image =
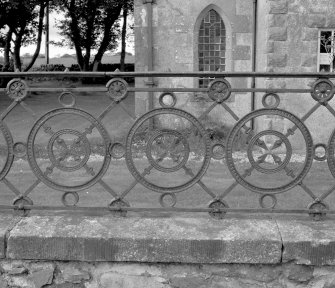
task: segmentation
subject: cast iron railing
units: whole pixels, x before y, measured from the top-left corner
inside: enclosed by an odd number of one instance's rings
[[[0,78],[9,80],[7,88],[1,89],[0,98],[8,97],[12,101],[0,109],[0,191],[9,190],[14,196],[13,203],[1,203],[0,209],[12,209],[26,216],[30,210],[83,210],[106,211],[124,215],[129,211],[138,212],[146,211],[163,212],[207,212],[213,217],[221,219],[228,213],[305,213],[318,220],[327,214],[335,214],[331,200],[325,201],[335,190],[334,180],[328,180],[329,186],[317,174],[315,182],[320,181],[321,193],[304,181],[315,162],[326,163],[328,172],[335,178],[335,132],[331,133],[328,143],[314,144],[313,137],[306,123],[319,110],[329,111],[335,118],[335,111],[331,103],[335,90],[334,85],[329,79],[335,78],[335,74],[315,73],[166,73],[157,72],[111,73],[54,72],[27,73],[0,73]],[[149,85],[143,88],[129,86],[125,80],[142,77],[166,78],[203,77],[214,77],[208,88],[172,88]],[[306,88],[246,88],[232,87],[230,81],[237,77],[264,79],[311,79],[312,85]],[[133,92],[156,92],[157,104],[155,108],[136,117],[124,103],[126,97],[134,97]],[[96,116],[79,107],[75,93],[90,92],[93,98],[95,92],[106,92],[108,102]],[[102,122],[105,118],[112,115],[116,109],[122,109],[132,121],[122,139],[116,139]],[[14,141],[16,131],[10,127],[18,105],[35,119],[30,128],[26,141]],[[242,117],[238,116],[242,110],[232,104],[230,97],[233,92],[256,92],[260,109],[249,111]],[[222,109],[222,115],[228,115],[235,122],[229,132],[216,137],[215,130],[208,128],[206,121],[214,109]],[[59,107],[49,111],[35,111],[31,104],[37,92],[59,93]],[[187,113],[178,102],[182,95],[175,92],[200,92],[207,95],[208,101],[203,111],[187,106]],[[98,186],[110,194],[102,205],[97,200],[95,205],[80,205],[81,194]],[[295,194],[303,191],[311,200],[307,207],[299,207],[299,196],[291,198],[298,207],[277,207],[279,195]],[[300,118],[293,106],[281,104],[282,98],[296,97],[300,94],[313,105]],[[47,205],[33,205],[34,191],[42,184],[46,191],[37,193],[38,197],[46,197],[55,190],[62,192],[61,200],[63,206],[46,201]],[[86,78],[105,79],[106,85],[73,88],[71,78],[82,79]],[[35,87],[28,82],[40,78],[55,79],[65,79],[66,84],[59,87]],[[33,183],[15,184],[20,176],[20,165],[24,165],[29,162]],[[138,186],[142,187],[140,192],[146,199],[138,205],[127,198]],[[113,177],[115,169],[120,172],[125,166],[132,178]],[[210,203],[194,202],[192,197],[199,199],[199,188],[210,199]],[[243,207],[247,197],[256,197],[258,207]],[[159,208],[152,199],[155,193],[143,192],[143,186],[146,191],[158,192]],[[187,193],[183,200],[180,206],[178,196]],[[228,197],[233,194],[238,194],[230,204]],[[335,126],[332,122],[327,124],[333,131]],[[122,181],[123,186],[115,185],[115,181]],[[326,170],[320,167],[321,175]],[[239,96],[249,98],[250,94]],[[287,111],[287,107],[293,108],[291,112]],[[100,198],[98,191],[94,197]],[[214,163],[211,172],[209,167]]]

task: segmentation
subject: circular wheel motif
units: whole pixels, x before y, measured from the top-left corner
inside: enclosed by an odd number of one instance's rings
[[[92,186],[102,178],[108,168],[111,158],[108,149],[110,145],[110,139],[108,134],[103,125],[92,116],[86,112],[75,108],[61,108],[50,111],[39,119],[34,125],[28,137],[27,148],[28,161],[35,175],[46,185],[54,189],[66,192],[74,192],[86,189]],[[102,163],[96,160],[93,153],[91,143],[93,139],[96,146],[103,147],[104,151]],[[42,149],[42,155],[46,155],[48,159],[37,159]],[[65,125],[74,126],[69,128],[59,128]],[[43,147],[47,146],[46,153],[43,153]],[[89,180],[85,179],[90,176]],[[75,177],[75,182],[72,177]]]
[[[0,181],[6,176],[10,169],[14,159],[14,151],[13,146],[14,144],[12,136],[6,125],[1,120],[0,123],[0,145],[4,140],[5,144],[5,148],[3,152],[1,148],[0,151]],[[2,155],[2,154],[4,153],[4,159]]]
[[[30,211],[30,209],[26,209],[25,206],[28,205],[32,206],[33,205],[33,201],[28,197],[26,196],[24,197],[18,197],[13,200],[13,205],[17,207],[13,208],[15,209],[15,213],[17,216],[21,216],[24,217],[29,215]]]
[[[325,104],[333,98],[335,92],[334,85],[330,80],[326,79],[320,79],[314,83],[312,88],[313,90],[311,94],[314,100],[318,101],[321,104]]]
[[[24,81],[20,79],[14,79],[9,82],[8,83],[6,88],[7,94],[10,98],[16,101],[20,101],[24,100],[27,96],[28,92],[28,86],[25,81]]]
[[[166,93],[162,93],[159,98],[159,102],[161,106],[161,107],[166,108],[171,108],[175,106],[177,102],[177,99],[174,93],[170,92],[164,92]]]
[[[130,207],[130,205],[126,200],[120,199],[112,199],[108,207],[113,208],[118,208],[120,209]],[[125,217],[127,213],[127,210],[120,211],[112,209],[111,210],[111,214],[115,216]]]
[[[208,95],[214,102],[221,103],[228,99],[231,94],[231,88],[230,84],[227,80],[223,79],[219,80],[216,80],[212,81],[209,85],[209,90]]]
[[[262,103],[265,108],[276,108],[278,107],[280,103],[280,99],[278,95],[274,93],[266,93],[262,98]]]
[[[334,130],[329,140],[328,145],[328,150],[327,157],[328,166],[334,178],[335,176],[335,130]]]
[[[149,162],[153,167],[160,171],[167,173],[174,172],[179,170],[185,165],[188,160],[190,151],[187,139],[179,132],[174,130],[158,130],[150,137],[147,144],[146,155]],[[164,163],[164,158],[169,157],[173,160],[169,163]]]
[[[108,90],[107,92],[109,96],[113,101],[118,102],[122,101],[127,95],[128,85],[128,83],[124,80],[120,78],[114,78],[116,79],[111,79],[106,85],[106,86]]]
[[[227,138],[227,148],[226,152],[227,164],[229,169],[236,181],[244,187],[254,192],[264,194],[274,194],[284,192],[292,188],[301,182],[308,172],[312,164],[314,154],[312,137],[309,131],[303,123],[295,116],[289,112],[277,109],[261,109],[250,113],[241,119],[233,128]],[[248,128],[253,120],[258,124],[259,128],[270,120],[277,118],[281,118],[281,123],[284,122],[287,128],[270,124],[270,126],[274,126],[273,130],[266,130],[251,134],[254,135],[248,142],[246,154],[248,155],[249,163],[242,163],[234,158],[234,149],[242,131],[246,129],[250,135],[250,132]],[[305,155],[304,161],[300,162],[295,162],[291,161],[292,151],[293,147],[299,148]],[[274,174],[277,173],[276,177],[271,178],[270,174]],[[269,175],[264,178],[264,174]]]
[[[173,108],[160,108],[151,111],[145,114],[136,121],[128,134],[126,142],[126,160],[128,168],[137,181],[146,187],[154,191],[161,193],[175,193],[183,191],[189,188],[199,181],[206,171],[211,159],[211,147],[209,138],[207,132],[198,120],[190,114],[184,111]],[[203,157],[202,161],[193,161],[189,158],[191,154],[201,154]],[[146,163],[135,161],[135,157],[146,155]],[[152,130],[148,129],[150,123],[154,122],[156,127]]]
[[[249,142],[247,153],[249,161],[254,168],[260,172],[266,174],[270,174],[278,172],[286,167],[290,161],[292,154],[292,148],[290,143],[287,137],[281,133],[277,131],[273,130],[265,130],[255,135]],[[271,165],[268,167],[266,161],[259,162],[256,156],[260,156],[255,153],[257,147],[262,146],[262,138],[269,136],[273,139],[274,145],[265,145],[263,148],[263,157],[269,157],[273,159],[272,163],[276,164],[275,166]],[[281,150],[283,144],[286,151],[283,161],[281,157],[277,156],[276,150],[280,148]]]

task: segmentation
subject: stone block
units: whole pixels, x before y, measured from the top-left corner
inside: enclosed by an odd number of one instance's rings
[[[251,46],[252,44],[253,39],[252,38],[252,33],[236,33],[235,36],[236,41],[236,45],[241,46]]]
[[[327,18],[326,23],[326,27],[333,28],[335,27],[335,18],[333,12],[332,14],[328,14],[326,20]],[[332,11],[334,11],[333,9]]]
[[[274,53],[274,41],[267,41],[266,46],[266,53]]]
[[[279,0],[277,1],[273,1],[269,2],[270,6],[269,14],[284,14],[288,13],[288,4],[287,0]]]
[[[33,216],[22,220],[10,233],[7,244],[7,257],[11,259],[67,260],[90,261],[140,262],[205,263],[279,263],[281,258],[281,240],[276,224],[273,220],[247,219],[226,219],[219,221],[213,219],[203,218],[136,218],[88,217],[75,215],[77,216],[55,216],[51,217]]]
[[[278,41],[286,41],[287,39],[287,28],[285,27],[271,27],[270,29],[269,27],[268,38],[269,40]]]
[[[236,0],[236,15],[252,15],[253,8],[253,4],[252,1],[238,0]]]
[[[308,54],[302,54],[301,57],[302,57],[301,64],[304,67],[316,67],[317,65],[317,57],[316,55]]]
[[[0,214],[0,258],[5,258],[6,256],[5,245],[7,234],[15,225],[21,218],[19,217],[13,217],[13,215],[9,214]]]
[[[310,28],[324,28],[326,24],[326,15],[322,14],[309,14],[311,15],[306,15],[305,22],[306,20],[306,26]]]
[[[303,34],[302,39],[304,41],[316,41],[314,40],[318,39],[319,34],[319,30],[316,28],[310,28],[304,27],[302,31]],[[335,20],[334,23],[335,25]]]
[[[301,220],[291,220],[287,221],[281,220],[277,220],[278,227],[282,237],[283,245],[283,250],[282,261],[285,262],[293,261],[298,264],[313,265],[319,266],[324,265],[335,265],[335,225],[334,221],[330,220],[314,222],[309,219],[305,221]]]
[[[233,19],[235,19],[232,25],[232,28],[235,33],[251,33],[252,31],[252,18],[251,16],[241,15],[242,16],[237,16]]]
[[[251,58],[251,47],[249,46],[235,46],[233,52],[233,60],[250,60]]]
[[[287,26],[287,15],[285,14],[272,14],[268,15],[268,26],[271,27],[283,27]]]
[[[286,67],[287,65],[287,54],[268,54],[267,57],[267,65],[270,67]]]

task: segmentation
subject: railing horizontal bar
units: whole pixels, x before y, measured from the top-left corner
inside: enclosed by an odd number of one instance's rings
[[[72,92],[107,92],[107,88],[102,86],[97,87],[79,87],[75,88],[73,87],[65,88],[67,87],[49,88],[44,87],[42,88],[33,87],[28,89],[28,91],[33,92],[63,92],[67,91]],[[207,93],[209,89],[203,88],[166,88],[162,87],[150,88],[137,88],[131,87],[127,90],[130,92],[198,92]],[[232,92],[241,93],[253,92],[270,93],[310,93],[313,91],[310,89],[274,89],[258,88],[252,89],[250,88],[240,89],[231,89]],[[0,88],[0,92],[6,92],[6,88]]]
[[[100,211],[104,210],[111,211],[117,211],[146,212],[220,212],[243,213],[263,213],[286,214],[298,214],[302,213],[313,214],[320,214],[322,211],[316,211],[305,209],[280,209],[246,208],[191,208],[185,207],[181,208],[173,207],[168,208],[158,207],[106,207],[90,207],[68,206],[70,207],[62,206],[39,206],[25,205],[23,210],[55,210],[78,211]],[[20,211],[17,206],[9,205],[0,205],[0,209],[12,209]],[[335,210],[324,210],[321,214],[335,214]]]
[[[0,78],[3,77],[49,77],[64,78],[68,77],[83,78],[92,77],[90,78],[99,77],[211,77],[215,78],[234,77],[250,77],[273,78],[335,78],[335,73],[316,73],[312,72],[296,73],[281,73],[259,72],[0,72]]]

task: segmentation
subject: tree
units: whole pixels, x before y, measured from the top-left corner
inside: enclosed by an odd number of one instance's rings
[[[123,8],[123,16],[122,14],[123,19],[123,23],[121,35],[121,52],[120,65],[120,69],[121,71],[125,71],[125,62],[126,50],[126,46],[127,26],[127,21],[129,13],[133,13],[133,3],[129,1],[126,1]]]
[[[77,61],[82,71],[88,71],[92,68],[95,72],[105,52],[109,50],[113,50],[116,46],[119,33],[119,25],[118,20],[123,7],[128,0],[123,1],[121,0],[58,0],[58,9],[65,13],[65,20],[60,21],[58,26],[61,31],[61,35],[65,36],[68,41],[69,46],[74,47],[76,52]],[[91,66],[90,61],[93,50],[97,50]]]
[[[10,63],[10,54],[13,55],[15,69],[21,71],[22,67],[20,55],[21,47],[25,45],[36,44],[36,49],[30,62],[24,71],[28,71],[34,64],[39,54],[41,45],[43,27],[44,11],[48,0],[2,0],[0,6],[0,29],[2,29],[1,37],[4,43],[4,65],[3,70],[8,70]],[[12,51],[11,47],[13,42],[14,46]]]

